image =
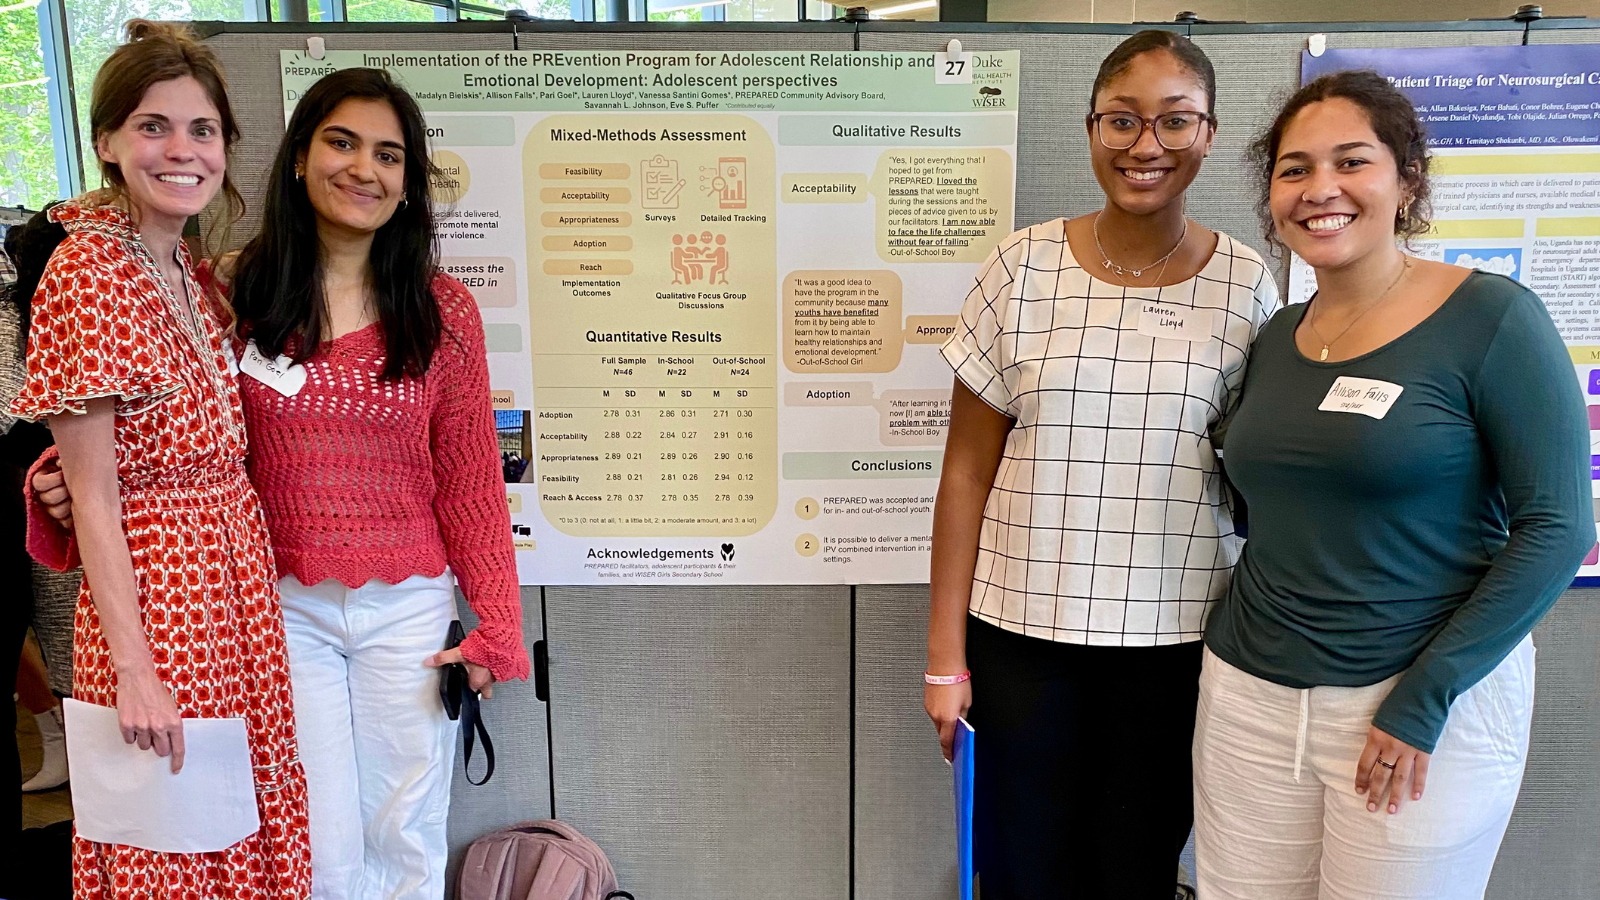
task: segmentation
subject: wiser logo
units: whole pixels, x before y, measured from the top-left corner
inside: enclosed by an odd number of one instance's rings
[[[1488,248],[1464,248],[1460,249],[1446,249],[1445,260],[1458,266],[1489,272],[1520,280],[1522,252],[1521,248],[1492,249]]]

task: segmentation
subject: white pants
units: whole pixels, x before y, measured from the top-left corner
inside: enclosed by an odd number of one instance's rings
[[[1447,725],[1431,758],[1423,799],[1405,802],[1396,815],[1367,811],[1368,798],[1354,791],[1356,769],[1374,713],[1400,676],[1366,687],[1287,688],[1249,675],[1206,651],[1202,671],[1194,747],[1196,851],[1199,896],[1217,900],[1481,900],[1519,790],[1528,748],[1534,687],[1534,647],[1526,638],[1490,675],[1453,702]]]
[[[332,579],[308,587],[290,575],[279,582],[285,621],[299,748],[308,786],[313,898],[328,900],[439,900],[445,896],[446,826],[457,724],[447,718],[439,694],[440,671],[422,665],[426,658],[442,649],[455,611],[453,584],[449,571],[438,577],[413,576],[394,586],[375,580],[353,590]]]

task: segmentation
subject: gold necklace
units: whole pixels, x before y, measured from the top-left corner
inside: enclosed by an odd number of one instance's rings
[[[1316,309],[1314,300],[1306,320],[1314,335],[1323,344],[1318,361],[1326,361],[1332,345],[1340,339],[1363,317],[1373,309],[1380,305],[1409,269],[1411,260],[1407,257],[1403,261],[1401,270],[1383,293],[1356,316],[1331,340],[1325,339],[1315,325]]]
[[[1101,255],[1103,268],[1112,271],[1124,286],[1128,286],[1124,280],[1125,275],[1138,279],[1143,276],[1145,272],[1160,264],[1161,270],[1156,280],[1160,281],[1166,270],[1166,265],[1183,244],[1186,238],[1189,225],[1186,217],[1179,239],[1163,257],[1139,268],[1125,267],[1117,264],[1110,260],[1102,244],[1098,230],[1098,223],[1104,210],[1102,209],[1092,221],[1092,230],[1097,250]]]

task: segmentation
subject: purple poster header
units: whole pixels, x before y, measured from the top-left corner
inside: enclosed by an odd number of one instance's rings
[[[1600,45],[1545,45],[1539,46],[1327,50],[1320,58],[1302,52],[1302,84],[1333,71],[1372,68],[1410,96],[1427,128],[1433,147],[1545,146],[1600,144]]]

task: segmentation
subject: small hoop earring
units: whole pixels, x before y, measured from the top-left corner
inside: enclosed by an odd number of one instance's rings
[[[303,181],[304,177],[304,172],[297,170],[295,173],[295,179],[298,181]]]
[[[403,197],[399,204],[399,208],[402,210],[406,210],[408,203],[408,199]]]
[[[1411,200],[1404,203],[1397,212],[1397,221],[1403,222],[1408,216]]]

